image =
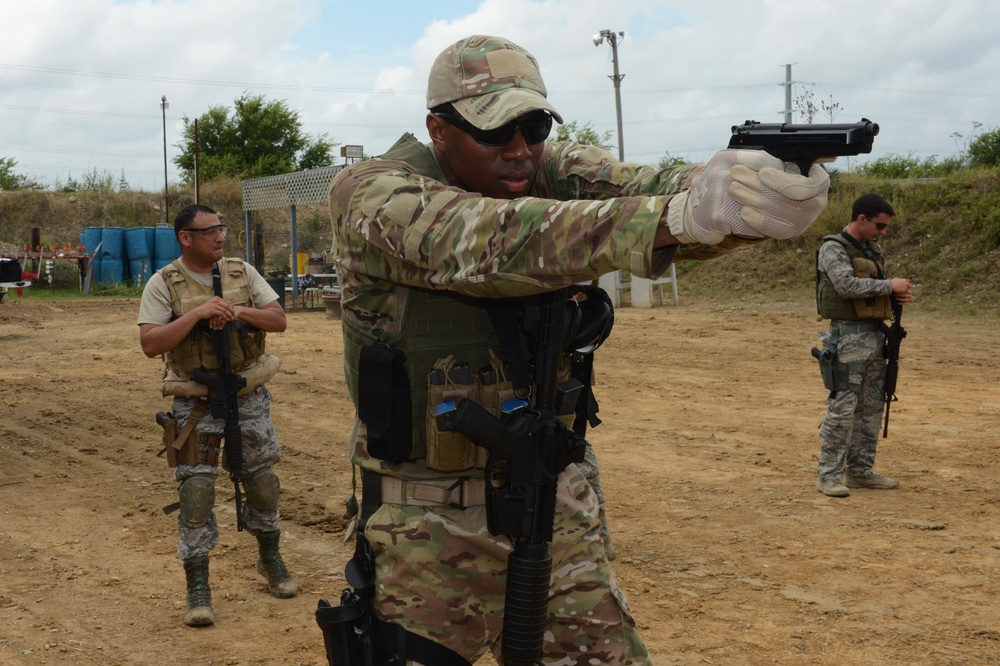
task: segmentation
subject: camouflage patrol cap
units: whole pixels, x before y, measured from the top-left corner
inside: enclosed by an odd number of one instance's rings
[[[529,52],[506,39],[491,36],[473,35],[457,42],[443,51],[435,60],[430,71],[427,94],[427,109],[450,102],[458,113],[479,129],[495,129],[526,113],[539,110],[549,111],[560,124],[563,120],[546,98],[547,92],[535,59]]]

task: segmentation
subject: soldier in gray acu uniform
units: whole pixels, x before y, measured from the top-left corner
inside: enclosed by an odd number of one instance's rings
[[[865,194],[854,202],[850,222],[840,234],[825,237],[817,255],[817,308],[820,315],[831,320],[829,332],[819,334],[823,348],[833,360],[826,382],[830,394],[820,433],[821,444],[817,489],[830,497],[848,497],[851,488],[892,489],[898,486],[897,481],[872,472],[883,411],[886,362],[883,353],[885,335],[882,330],[883,322],[892,317],[890,296],[903,305],[912,299],[912,285],[908,279],[887,277],[882,251],[876,240],[886,234],[895,212],[888,202],[878,194]]]
[[[194,370],[217,371],[221,366],[209,329],[221,330],[231,322],[231,365],[247,381],[237,400],[243,451],[240,480],[245,496],[242,519],[247,531],[257,537],[259,557],[256,569],[267,581],[271,595],[281,598],[293,597],[299,592],[280,555],[279,479],[271,468],[280,461],[280,451],[270,416],[271,394],[264,384],[277,372],[280,359],[264,352],[266,332],[284,332],[287,320],[275,293],[254,268],[239,259],[223,258],[226,227],[211,208],[195,204],[178,212],[174,226],[183,255],[153,275],[143,292],[138,320],[142,350],[149,357],[164,355],[163,395],[173,397],[172,418],[164,419],[164,441],[168,464],[173,468],[179,491],[178,554],[183,562],[187,583],[187,602],[184,621],[189,626],[213,625],[215,619],[208,577],[209,552],[218,544],[219,532],[213,509],[224,421],[207,411],[208,388],[190,378]],[[213,269],[219,267],[222,298],[213,291]]]
[[[445,48],[431,67],[427,95],[429,144],[406,134],[382,157],[345,167],[331,184],[330,205],[341,284],[347,384],[360,416],[349,444],[352,461],[364,471],[364,506],[375,506],[363,530],[374,555],[376,616],[474,663],[488,650],[500,651],[510,538],[489,534],[484,498],[483,452],[436,432],[428,411],[439,382],[429,368],[446,374],[458,359],[497,378],[504,370],[504,348],[486,313],[490,300],[524,298],[589,281],[620,268],[650,279],[662,275],[676,255],[703,259],[749,242],[797,236],[814,221],[825,204],[830,178],[819,165],[806,174],[761,151],[722,150],[705,166],[661,170],[617,161],[604,147],[546,141],[553,122],[563,119],[550,103],[534,56],[504,38],[475,35]],[[595,492],[574,463],[559,475],[551,546],[552,567],[542,660],[546,664],[646,664],[650,661],[606,557]],[[489,409],[497,404],[493,383],[460,388]],[[376,368],[389,385],[384,392],[365,390],[374,375],[366,367]],[[405,414],[398,429],[385,414]],[[407,404],[388,408],[390,395]]]

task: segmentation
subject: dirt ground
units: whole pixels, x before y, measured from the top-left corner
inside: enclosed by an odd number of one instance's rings
[[[1000,364],[996,322],[946,319],[909,307],[899,393],[875,470],[900,479],[898,491],[856,491],[847,499],[830,499],[815,491],[818,427],[826,396],[810,351],[819,329],[811,305],[685,302],[678,306],[618,310],[615,331],[597,359],[602,424],[591,435],[601,461],[610,521],[619,554],[614,566],[656,664],[969,664],[1000,664],[1000,483]],[[291,601],[272,598],[254,568],[255,542],[235,529],[229,480],[220,479],[217,508],[222,535],[210,565],[217,625],[197,630],[183,626],[184,576],[176,554],[175,516],[161,510],[176,499],[176,489],[160,449],[155,413],[170,406],[159,394],[160,364],[139,351],[135,300],[48,302],[12,299],[0,306],[0,659],[3,664],[320,665],[324,661],[321,635],[312,616],[319,598],[337,599],[351,546],[344,544],[343,508],[352,477],[344,448],[353,413],[343,385],[340,325],[321,311],[290,311],[288,332],[268,338],[285,367],[272,382],[274,423],[285,455],[277,469],[282,481],[283,552],[304,593]]]

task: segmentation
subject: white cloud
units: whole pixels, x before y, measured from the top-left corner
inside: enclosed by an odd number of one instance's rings
[[[729,126],[750,118],[768,122],[782,121],[784,65],[791,62],[795,94],[811,89],[815,100],[839,104],[839,123],[869,117],[883,126],[873,156],[892,152],[920,157],[952,155],[958,148],[951,134],[971,132],[973,121],[995,128],[1000,85],[995,76],[1000,58],[994,27],[1000,20],[1000,3],[923,0],[830,0],[822,3],[776,0],[509,0],[356,3],[330,0],[239,0],[187,1],[39,0],[28,5],[0,0],[7,36],[0,44],[0,157],[15,157],[18,171],[47,180],[79,176],[89,168],[124,173],[133,186],[156,191],[162,185],[163,133],[159,97],[168,96],[167,131],[170,157],[181,132],[181,116],[196,117],[213,105],[230,105],[245,91],[287,101],[300,114],[309,134],[326,133],[335,142],[361,144],[374,155],[388,148],[404,130],[423,137],[425,75],[434,57],[451,42],[472,33],[500,34],[525,46],[538,57],[553,101],[567,119],[592,124],[600,132],[616,129],[610,46],[594,46],[590,37],[603,28],[626,32],[619,49],[626,158],[653,162],[666,153],[703,161],[728,142]]]

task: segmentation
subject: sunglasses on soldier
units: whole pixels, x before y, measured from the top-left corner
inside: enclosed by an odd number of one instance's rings
[[[451,125],[473,137],[479,143],[487,146],[502,147],[510,143],[516,133],[520,129],[526,143],[530,145],[541,143],[547,138],[551,130],[553,119],[551,115],[543,111],[534,114],[523,120],[515,120],[494,129],[484,130],[476,127],[458,113],[434,111],[433,115],[441,118]]]

